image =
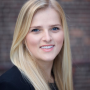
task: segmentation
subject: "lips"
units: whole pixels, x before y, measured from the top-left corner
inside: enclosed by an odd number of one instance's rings
[[[43,51],[48,52],[52,51],[55,45],[44,45],[40,47]]]

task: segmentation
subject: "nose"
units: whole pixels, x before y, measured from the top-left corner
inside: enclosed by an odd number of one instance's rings
[[[45,31],[43,37],[43,41],[48,42],[50,42],[52,39],[52,37],[49,31]]]

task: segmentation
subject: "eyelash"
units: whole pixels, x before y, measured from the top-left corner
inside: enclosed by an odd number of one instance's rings
[[[41,31],[38,29],[34,29],[30,32],[36,32]],[[37,30],[38,30],[39,31],[37,31]]]
[[[57,27],[54,27],[50,30],[52,30],[55,31],[61,29]],[[39,32],[41,30],[37,29],[33,29],[33,30],[30,31],[32,32]],[[54,29],[55,30],[53,30],[53,29]]]
[[[55,31],[60,29],[58,27],[54,27],[55,28],[51,28],[56,30]]]

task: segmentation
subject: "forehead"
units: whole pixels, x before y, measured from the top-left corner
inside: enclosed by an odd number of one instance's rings
[[[60,17],[59,13],[53,8],[49,7],[47,8],[41,9],[36,12],[32,20],[31,26],[32,25],[36,24],[39,25],[37,24],[50,23],[60,23]]]

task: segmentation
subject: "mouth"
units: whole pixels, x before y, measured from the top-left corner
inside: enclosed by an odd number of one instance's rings
[[[40,47],[42,50],[47,52],[52,51],[55,45],[44,45]]]
[[[50,45],[52,46],[42,46],[39,48],[48,49],[54,47],[54,45]]]

